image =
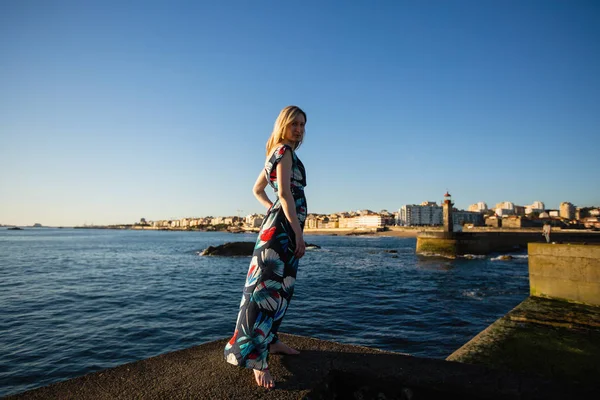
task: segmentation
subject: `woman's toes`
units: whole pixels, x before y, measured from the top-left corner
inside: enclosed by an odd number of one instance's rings
[[[274,381],[268,370],[254,370],[255,379],[258,386],[259,386],[267,388],[272,388],[275,386]]]

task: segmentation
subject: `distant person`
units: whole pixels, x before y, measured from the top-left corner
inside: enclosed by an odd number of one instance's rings
[[[266,146],[266,157],[265,168],[260,172],[253,189],[254,195],[268,210],[260,230],[248,271],[234,334],[225,347],[224,355],[227,362],[242,367],[253,369],[256,382],[261,387],[272,388],[276,385],[268,369],[268,353],[292,355],[300,353],[279,340],[277,333],[293,294],[299,259],[305,254],[305,243],[303,237],[303,230],[307,214],[307,208],[304,190],[306,183],[305,168],[295,153],[302,143],[305,131],[306,113],[296,106],[288,106],[281,111],[275,122],[274,128]],[[270,183],[276,194],[275,202],[271,201],[265,192],[265,188]]]
[[[550,243],[550,240],[551,226],[549,223],[545,223],[543,227],[543,231],[542,233],[545,238],[547,243]]]

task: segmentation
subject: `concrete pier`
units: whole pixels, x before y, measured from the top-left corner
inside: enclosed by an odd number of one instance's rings
[[[552,298],[598,306],[600,306],[600,245],[590,245],[572,244],[566,245],[534,243],[528,244],[529,265],[530,295],[535,296]]]
[[[447,358],[447,360],[489,367],[498,370],[509,370],[554,380],[568,381],[587,388],[600,395],[600,322],[600,307],[570,303],[563,301],[531,296],[506,315],[495,322]]]
[[[529,243],[541,243],[546,241],[540,232],[524,231],[464,232],[453,232],[425,231],[420,233],[417,237],[416,253],[423,255],[436,255],[451,258],[467,254],[487,254],[495,252],[508,252],[525,249]],[[567,231],[552,232],[551,241],[558,243],[600,243],[600,232],[582,231]]]
[[[600,393],[600,245],[543,244],[531,243],[528,248],[531,296],[479,334],[451,355],[446,360],[485,366],[499,370],[510,370],[555,380],[569,381],[591,389],[597,398]]]

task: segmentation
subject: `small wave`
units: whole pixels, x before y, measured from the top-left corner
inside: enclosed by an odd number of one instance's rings
[[[528,255],[512,255],[508,254],[506,255],[500,255],[496,257],[491,258],[490,260],[493,261],[502,261],[519,260],[528,259]]]
[[[453,259],[456,257],[453,257],[436,253],[430,252],[421,252],[423,253],[419,253],[418,256],[431,257],[438,258]]]
[[[466,254],[459,257],[469,259],[483,259],[487,257],[484,255]]]
[[[477,300],[481,300],[485,297],[484,296],[480,291],[476,290],[465,290],[462,292],[462,296],[475,299]]]

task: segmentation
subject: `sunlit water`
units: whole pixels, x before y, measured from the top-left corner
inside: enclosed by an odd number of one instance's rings
[[[19,392],[102,369],[226,337],[232,334],[250,257],[221,258],[200,256],[196,253],[208,246],[233,241],[254,241],[256,235],[194,232],[37,229],[10,231],[0,227],[0,396]],[[307,236],[307,241],[323,248],[309,251],[301,261],[294,297],[281,329],[285,332],[429,357],[444,358],[524,299],[528,293],[527,258],[520,258],[508,261],[494,260],[490,257],[471,260],[423,259],[415,256],[415,238]]]

